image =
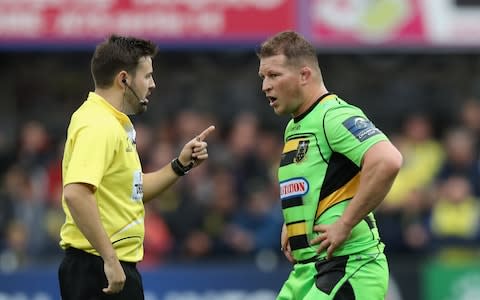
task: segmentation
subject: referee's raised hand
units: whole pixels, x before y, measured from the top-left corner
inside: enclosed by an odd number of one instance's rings
[[[208,158],[207,142],[204,141],[210,133],[215,129],[215,126],[211,125],[194,138],[187,143],[185,145],[180,153],[178,158],[183,165],[188,165],[193,162],[193,168],[199,165]]]

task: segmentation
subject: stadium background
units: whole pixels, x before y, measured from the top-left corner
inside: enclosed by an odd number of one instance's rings
[[[480,128],[480,2],[473,0],[268,0],[263,1],[193,0],[164,1],[142,0],[0,0],[0,176],[0,299],[45,300],[58,298],[56,268],[62,254],[58,246],[58,230],[64,219],[60,204],[60,164],[68,117],[93,87],[88,67],[94,45],[110,33],[131,34],[153,39],[159,44],[160,52],[154,63],[157,88],[151,96],[148,113],[134,119],[138,134],[138,147],[146,172],[167,163],[186,140],[211,122],[218,128],[209,142],[211,155],[209,162],[178,182],[171,191],[147,207],[146,256],[141,265],[148,299],[273,299],[290,267],[279,251],[278,242],[281,219],[274,170],[280,158],[282,130],[288,118],[276,118],[262,94],[255,49],[265,37],[285,29],[299,30],[316,45],[320,63],[328,89],[362,108],[403,152],[405,165],[389,197],[377,212],[377,218],[390,260],[392,279],[389,299],[429,300],[480,299],[479,243],[480,239],[480,174],[478,144]]]

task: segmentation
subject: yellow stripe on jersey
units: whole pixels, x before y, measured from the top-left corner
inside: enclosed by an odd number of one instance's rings
[[[298,138],[287,141],[284,146],[283,152],[284,154],[292,151],[297,150],[300,141],[306,140],[305,139],[305,137],[301,137],[303,138]]]
[[[360,172],[356,175],[348,182],[340,188],[326,197],[320,200],[319,203],[316,214],[316,219],[326,210],[336,204],[340,202],[353,197],[357,191],[360,181]]]
[[[290,237],[295,236],[302,235],[306,234],[306,223],[304,222],[298,222],[300,223],[287,224],[287,236]]]

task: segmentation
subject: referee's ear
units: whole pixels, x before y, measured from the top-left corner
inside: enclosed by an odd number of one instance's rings
[[[115,76],[115,84],[123,89],[129,84],[128,79],[128,74],[126,71],[122,70]]]

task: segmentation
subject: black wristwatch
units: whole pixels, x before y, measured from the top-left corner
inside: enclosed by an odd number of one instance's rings
[[[179,176],[183,176],[187,174],[193,167],[194,163],[192,162],[185,166],[179,161],[178,157],[176,158],[174,158],[171,162],[171,166],[174,172]]]

